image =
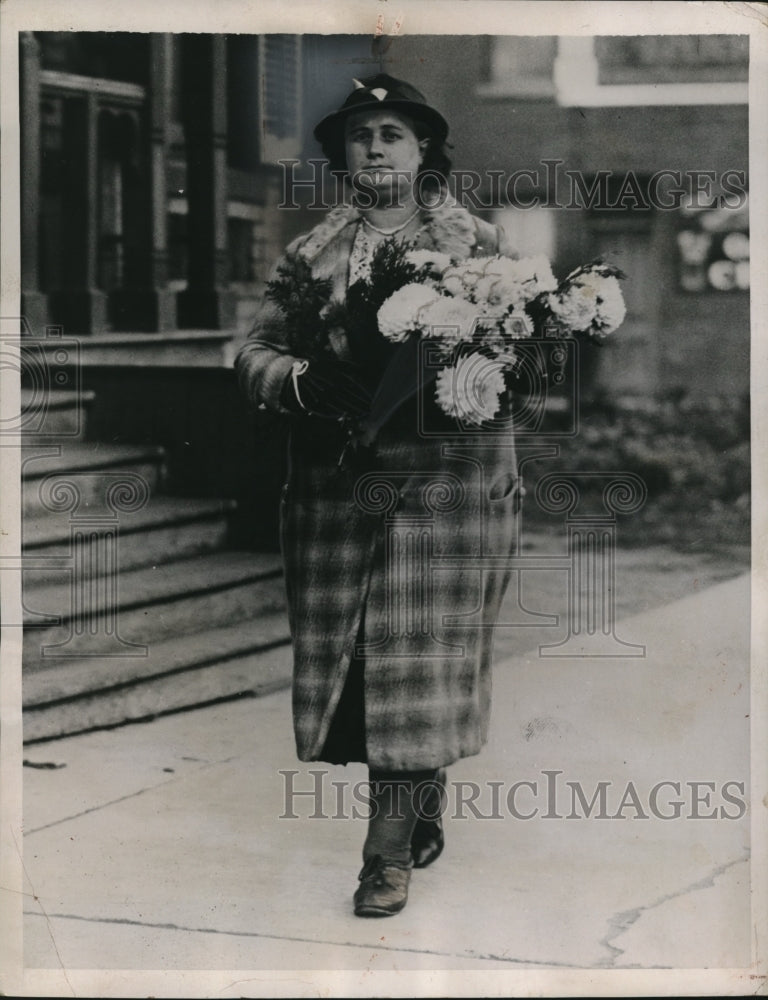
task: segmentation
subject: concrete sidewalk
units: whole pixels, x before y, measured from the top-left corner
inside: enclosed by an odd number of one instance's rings
[[[25,756],[33,763],[67,765],[56,769],[25,768],[26,965],[34,969],[221,969],[476,970],[530,968],[742,968],[750,965],[749,811],[741,807],[749,792],[749,578],[745,576],[619,624],[622,639],[647,645],[645,659],[543,659],[535,652],[496,664],[492,739],[482,754],[451,767],[445,853],[434,867],[413,874],[409,904],[402,914],[386,920],[357,920],[351,908],[366,820],[331,818],[353,806],[351,785],[366,778],[364,767],[325,768],[323,818],[310,819],[312,798],[294,799],[298,819],[278,818],[286,811],[284,770],[294,770],[295,789],[313,789],[312,766],[295,764],[288,692],[215,706],[138,725],[29,747]],[[604,781],[605,819],[585,814]],[[481,821],[467,804],[471,787],[458,781],[478,783]],[[665,780],[681,787],[662,786],[652,807],[652,788]]]

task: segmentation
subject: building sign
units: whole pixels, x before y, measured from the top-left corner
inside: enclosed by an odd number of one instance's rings
[[[683,207],[677,237],[679,288],[687,292],[720,292],[747,291],[750,286],[749,268],[750,248],[748,215],[746,207],[737,210],[726,208],[687,210]]]

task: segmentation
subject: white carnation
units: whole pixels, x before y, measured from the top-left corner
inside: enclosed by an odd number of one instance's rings
[[[596,276],[600,280],[596,282],[597,302],[597,334],[606,335],[614,332],[623,321],[626,315],[626,307],[620,285],[616,277],[612,276]]]
[[[557,283],[547,258],[543,255],[516,260],[500,255],[488,257],[477,257],[444,269],[441,280],[441,287],[447,294],[465,297],[484,306],[518,309],[541,293],[556,290]]]
[[[464,293],[465,289],[461,276],[450,273],[444,273],[441,279],[441,287],[448,295],[460,297]]]
[[[386,299],[380,308],[377,315],[378,326],[381,334],[389,340],[395,342],[403,341],[410,333],[419,331],[421,327],[420,311],[435,301],[439,296],[432,286],[416,283],[409,283],[399,289]]]
[[[473,300],[483,307],[484,312],[494,311],[500,314],[504,310],[524,303],[525,299],[522,286],[514,284],[508,284],[498,276],[492,275],[483,275],[477,282],[472,292]]]
[[[425,337],[433,338],[450,345],[471,340],[478,313],[477,307],[465,299],[446,296],[438,296],[420,311],[420,318]]]
[[[441,280],[441,286],[448,294],[456,296],[473,296],[475,288],[483,276],[485,264],[491,258],[471,258],[461,263],[447,268],[443,272]]]
[[[567,329],[575,331],[582,331],[588,329],[595,319],[597,312],[597,306],[595,290],[591,285],[586,285],[579,282],[572,284],[565,292],[558,294],[550,294],[547,300],[549,307],[559,322]]]
[[[533,297],[523,284],[506,278],[490,277],[483,280],[491,282],[487,298],[489,306],[516,309],[523,305]]]
[[[478,425],[493,418],[499,409],[500,397],[505,389],[502,363],[478,353],[472,353],[459,358],[454,365],[444,368],[438,373],[436,383],[436,396],[439,406],[450,416]]]
[[[590,330],[600,335],[606,335],[614,331],[622,322],[626,314],[626,308],[618,280],[612,276],[605,276],[595,272],[588,272],[579,276],[563,294],[548,296],[548,303],[556,317],[566,328],[576,331]]]
[[[484,263],[483,270],[485,275],[500,277],[513,276],[512,267],[514,263],[512,258],[501,255],[495,255],[495,256],[484,258]]]
[[[557,283],[548,260],[544,255],[516,260],[498,255],[493,257],[477,258],[458,267],[449,269],[444,273],[443,284],[451,294],[469,294],[474,301],[506,309],[517,309],[543,292],[555,290]]]
[[[534,325],[532,320],[524,311],[520,310],[506,316],[502,322],[502,328],[504,333],[511,339],[523,339],[531,337],[534,331]]]
[[[457,268],[464,268],[468,270],[473,270],[483,274],[487,272],[488,268],[497,260],[502,259],[497,255],[492,256],[477,256],[468,258],[464,261],[457,265]]]

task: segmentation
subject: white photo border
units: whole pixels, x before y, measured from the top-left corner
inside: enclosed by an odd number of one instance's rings
[[[729,33],[750,35],[750,195],[754,274],[761,277],[752,288],[751,354],[753,534],[752,593],[752,844],[768,843],[768,756],[764,731],[768,712],[768,565],[768,514],[768,451],[766,447],[768,367],[768,275],[768,115],[768,9],[761,3],[523,2],[516,0],[330,0],[326,3],[237,0],[131,0],[4,0],[0,8],[0,131],[2,135],[0,269],[0,316],[20,315],[19,206],[18,33],[25,30],[156,31],[335,33],[373,35],[380,15],[387,33],[399,22],[399,32],[414,34],[543,34],[564,36]],[[476,972],[438,970],[406,973],[305,970],[295,976],[284,970],[170,971],[45,970],[23,969],[21,927],[23,864],[21,849],[21,630],[5,628],[0,651],[0,894],[0,988],[6,996],[315,996],[507,996],[737,995],[764,992],[766,971],[768,854],[755,849],[752,859],[754,962],[750,969],[578,970],[546,969]],[[19,457],[16,448],[3,448],[0,457],[2,510],[1,557],[20,558]],[[6,574],[1,581],[3,620],[19,621],[21,598],[16,574]],[[19,389],[13,372],[1,371],[3,415],[19,411]],[[574,103],[600,101],[599,88],[573,96]]]

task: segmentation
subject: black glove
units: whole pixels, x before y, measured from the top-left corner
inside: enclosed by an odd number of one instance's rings
[[[360,417],[369,412],[372,397],[363,383],[360,370],[357,366],[341,361],[314,360],[297,363],[290,372],[283,386],[280,402],[293,413],[306,413],[337,420],[344,416]]]

